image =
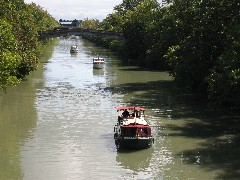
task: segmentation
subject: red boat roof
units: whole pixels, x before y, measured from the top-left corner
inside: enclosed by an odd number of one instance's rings
[[[118,106],[117,111],[124,111],[125,109],[130,110],[144,111],[145,109],[140,107],[134,106],[126,106],[124,107],[119,107]]]

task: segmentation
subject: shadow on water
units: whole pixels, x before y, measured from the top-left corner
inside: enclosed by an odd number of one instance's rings
[[[144,83],[129,83],[121,85],[119,85],[116,87],[108,87],[104,90],[108,90],[114,93],[118,94],[120,93],[125,94],[126,98],[124,100],[125,103],[128,103],[134,105],[143,106],[147,108],[153,109],[162,108],[167,109],[171,109],[173,104],[172,103],[172,96],[169,95],[171,87],[174,88],[173,82],[169,81],[159,80],[161,81],[155,81]],[[129,97],[126,95],[130,94],[135,94],[133,97]],[[134,93],[138,91],[140,92],[138,93]]]
[[[177,158],[183,155],[183,162],[187,164],[198,165],[206,171],[214,171],[218,172],[215,178],[220,179],[239,179],[240,175],[240,116],[238,112],[231,112],[226,110],[209,108],[205,100],[198,96],[185,94],[177,89],[172,81],[166,80],[156,80],[156,81],[125,83],[121,84],[116,87],[108,87],[113,93],[124,94],[124,102],[134,105],[144,106],[150,109],[172,109],[172,121],[183,121],[180,123],[166,123],[166,128],[170,130],[167,136],[188,138],[193,140],[198,139],[202,140],[197,147],[189,150],[183,150],[183,152],[173,154]],[[135,68],[131,68],[127,69],[121,69],[121,71],[142,71],[141,69]],[[135,94],[135,97],[128,97],[128,94]],[[130,152],[121,152],[124,153],[132,153]],[[120,159],[121,156],[117,157]]]
[[[200,148],[185,151],[180,154],[175,155],[179,156],[183,155],[184,162],[190,164],[199,164],[200,166],[208,171],[212,171],[214,170],[221,171],[216,178],[221,179],[239,179],[240,175],[240,152],[240,118],[239,114],[235,113],[231,113],[225,110],[215,110],[209,109],[204,112],[200,110],[192,109],[189,106],[187,113],[179,111],[176,116],[182,117],[185,119],[191,119],[185,122],[183,126],[172,126],[171,128],[174,133],[168,134],[171,136],[181,136],[189,138],[204,139],[204,142],[200,143]],[[194,118],[200,120],[196,122],[190,120]]]

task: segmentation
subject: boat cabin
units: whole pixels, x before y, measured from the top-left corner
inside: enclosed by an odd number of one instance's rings
[[[138,136],[147,137],[152,136],[151,133],[151,128],[149,126],[135,125],[130,125],[126,126],[121,126],[121,135],[125,137],[133,137]]]
[[[93,58],[93,62],[97,62],[95,61],[100,62],[104,62],[104,58],[98,57],[97,58]]]

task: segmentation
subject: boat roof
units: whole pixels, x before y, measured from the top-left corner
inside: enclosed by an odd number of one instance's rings
[[[145,111],[145,109],[141,107],[135,106],[125,106],[116,108],[117,110],[118,111],[124,111],[125,109],[130,110],[144,111]]]
[[[93,58],[93,60],[103,60],[105,59],[100,57],[97,57]]]
[[[128,124],[130,125],[126,125],[120,126],[123,128],[152,128],[148,125],[144,125],[134,124]]]

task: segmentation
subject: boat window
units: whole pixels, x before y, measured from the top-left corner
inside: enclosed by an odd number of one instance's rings
[[[144,136],[151,134],[151,132],[149,133],[150,128],[140,128],[138,129],[138,133],[141,137],[141,135]]]
[[[136,110],[134,110],[131,114],[132,117],[135,117],[135,113],[137,118],[138,116],[138,118],[141,117],[141,112]]]
[[[122,128],[122,132],[121,130],[122,134],[122,135],[127,136],[135,136],[136,134],[137,128]]]
[[[148,134],[151,135],[151,128],[147,128]]]

